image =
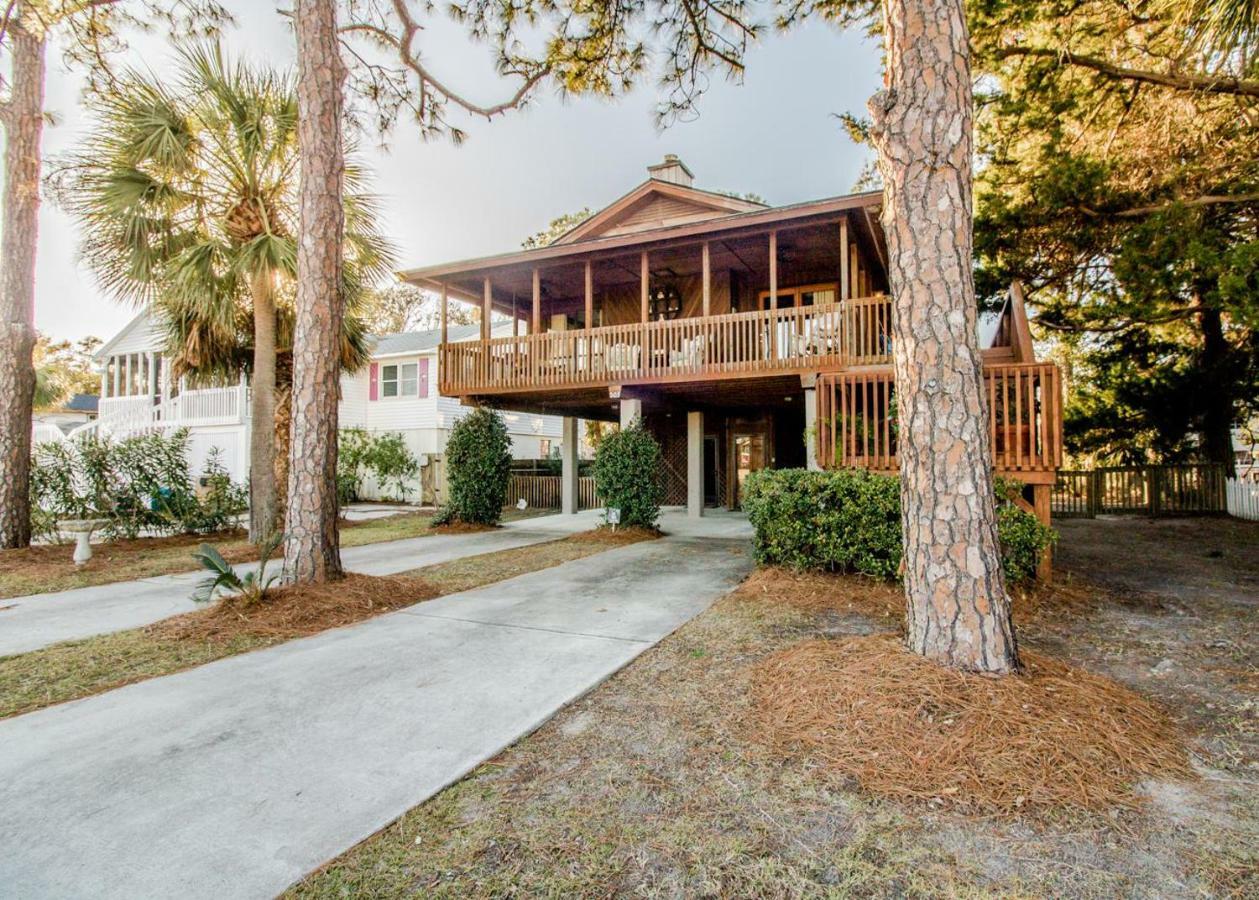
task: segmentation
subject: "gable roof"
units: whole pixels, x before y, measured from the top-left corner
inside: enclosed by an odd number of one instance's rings
[[[551,242],[550,246],[570,244],[601,237],[635,233],[670,225],[700,221],[767,208],[767,204],[651,178]]]
[[[122,329],[106,342],[96,349],[92,355],[97,362],[102,362],[108,359],[112,354],[114,349],[124,340],[141,329],[147,329],[151,330],[158,325],[150,310],[146,307],[130,320]]]
[[[375,346],[371,355],[372,359],[410,355],[417,355],[436,351],[441,342],[441,329],[432,329],[423,331],[405,332],[374,336]],[[448,327],[448,342],[453,343],[478,339],[480,332],[480,324],[454,325]],[[511,324],[500,324],[492,329],[494,336],[508,336],[511,332]]]

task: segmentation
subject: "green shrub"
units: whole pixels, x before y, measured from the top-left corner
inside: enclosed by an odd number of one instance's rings
[[[765,470],[751,473],[744,484],[742,504],[755,531],[755,551],[758,562],[802,569],[816,568],[892,578],[897,576],[902,554],[899,489],[897,479],[856,470],[818,472],[799,469]]]
[[[499,523],[507,496],[511,463],[511,441],[502,417],[492,409],[480,407],[456,422],[448,437],[445,456],[449,499],[435,520],[438,524],[456,522],[492,525]]]
[[[749,476],[744,486],[743,505],[755,532],[755,552],[758,562],[797,568],[859,573],[888,579],[898,577],[903,552],[899,479],[858,470],[811,471],[791,469],[758,471]],[[1012,485],[998,482],[997,489],[999,533],[1006,579],[1012,583],[1033,577],[1042,551],[1055,539],[1054,532],[1030,514],[1009,502]]]
[[[380,488],[393,499],[405,501],[410,489],[407,482],[418,475],[420,466],[417,459],[406,445],[402,433],[386,432],[375,436],[366,457],[366,463]]]
[[[388,493],[392,487],[392,499],[405,500],[410,490],[407,482],[417,476],[420,468],[418,460],[406,445],[403,435],[397,432],[370,433],[363,429],[355,427],[341,430],[339,434],[337,480],[339,503],[344,506],[361,498],[363,480],[370,473],[383,493]]]
[[[32,526],[39,537],[54,538],[58,519],[104,519],[103,533],[110,538],[133,538],[142,533],[201,533],[233,527],[237,515],[247,507],[244,487],[232,484],[219,456],[211,455],[206,472],[209,490],[204,498],[197,497],[188,465],[188,431],[182,429],[167,435],[157,432],[138,435],[116,442],[94,435],[71,441],[40,444],[33,453],[31,474]]]
[[[364,475],[366,457],[371,445],[372,438],[364,429],[356,427],[341,429],[338,436],[337,483],[339,504],[343,506],[360,499]]]
[[[602,437],[596,452],[594,474],[597,492],[607,508],[620,510],[620,525],[655,528],[659,519],[664,490],[661,475],[661,447],[640,420],[628,427]]]

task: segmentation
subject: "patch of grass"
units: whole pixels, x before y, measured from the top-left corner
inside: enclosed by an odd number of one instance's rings
[[[1078,812],[1050,822],[927,808],[874,796],[805,755],[783,760],[753,738],[756,665],[799,642],[825,635],[886,631],[889,609],[904,601],[862,578],[831,576],[801,584],[763,571],[520,742],[290,889],[300,898],[566,896],[948,897],[1183,896],[1246,886],[1251,857],[1238,842],[1200,844],[1201,816],[1236,814],[1253,842],[1256,823],[1229,797],[1200,804],[1151,805],[1105,813]],[[1077,581],[1070,595],[1029,598],[1037,616],[1051,619],[1109,603],[1107,594]],[[1085,645],[1108,627],[1103,617],[1073,617]],[[1199,797],[1214,786],[1198,781],[1169,794]],[[784,602],[783,584],[801,589],[800,602]]]
[[[354,574],[328,585],[283,587],[269,592],[266,601],[245,606],[229,601],[141,628],[69,642],[0,659],[0,719],[79,698],[333,628],[348,625],[396,609],[580,559],[613,547],[645,539],[643,535],[588,532],[541,544],[473,556],[382,578]]]
[[[230,563],[245,562],[257,559],[257,549],[246,540],[244,531],[236,531],[211,535],[179,535],[93,543],[93,558],[84,566],[76,566],[72,559],[73,549],[70,544],[42,545],[16,550],[0,550],[0,599],[24,596],[192,571],[197,568],[191,554],[203,542],[213,543]],[[340,539],[344,548],[422,536],[434,533],[429,512],[415,512],[368,520],[342,523]],[[554,512],[550,510],[518,510],[514,508],[504,511],[505,522]]]

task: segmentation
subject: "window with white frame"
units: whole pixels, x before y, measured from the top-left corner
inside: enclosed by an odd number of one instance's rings
[[[382,396],[386,398],[405,397],[413,397],[418,395],[418,363],[404,363],[385,365],[381,367],[381,378]]]

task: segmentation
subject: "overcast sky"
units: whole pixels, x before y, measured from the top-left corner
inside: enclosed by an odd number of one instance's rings
[[[768,33],[750,53],[742,85],[716,80],[701,101],[697,118],[658,132],[651,115],[657,95],[649,78],[631,95],[615,101],[559,99],[544,93],[528,108],[491,122],[461,120],[470,138],[458,148],[445,141],[423,143],[407,122],[399,123],[384,150],[365,140],[361,158],[375,171],[375,190],[383,198],[386,230],[400,247],[399,263],[404,268],[519,248],[520,241],[566,211],[603,206],[646,178],[645,168],[669,153],[678,153],[695,174],[697,187],[757,193],[774,205],[842,194],[852,187],[869,152],[850,143],[835,117],[840,112],[864,113],[866,100],[879,84],[879,51],[874,41],[818,23],[784,35]],[[90,271],[79,261],[77,227],[48,200],[41,211],[36,300],[37,328],[55,338],[109,337],[135,314],[100,291]],[[227,0],[238,20],[223,41],[234,54],[280,66],[293,64],[293,37],[270,3]],[[453,27],[438,27],[427,32],[426,53],[449,83],[470,85],[478,100],[495,100],[505,92],[495,82],[486,50],[466,42]],[[45,129],[44,152],[50,156],[72,147],[88,127],[92,112],[80,103],[80,81],[65,70],[53,50],[46,101],[58,124]],[[135,43],[134,57],[160,72],[170,48],[155,37]]]

